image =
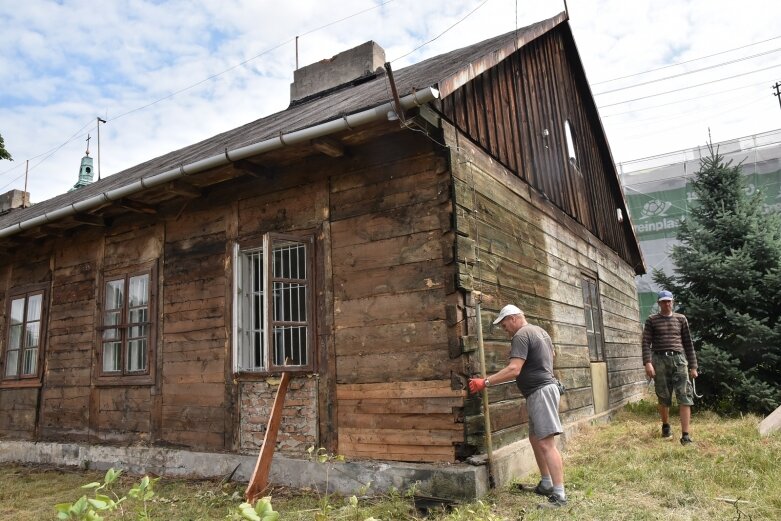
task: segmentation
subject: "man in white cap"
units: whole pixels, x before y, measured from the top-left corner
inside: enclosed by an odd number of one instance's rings
[[[558,412],[560,392],[553,370],[554,351],[551,337],[543,328],[528,323],[522,311],[516,305],[506,305],[492,324],[501,326],[511,339],[511,346],[508,366],[484,379],[475,377],[469,381],[470,392],[476,393],[489,386],[514,380],[526,400],[529,420],[529,438],[542,479],[533,492],[548,497],[548,502],[540,507],[560,507],[567,504],[565,489],[562,457],[556,445],[555,436],[563,432]]]

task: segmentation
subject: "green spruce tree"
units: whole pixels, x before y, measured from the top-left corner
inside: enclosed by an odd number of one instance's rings
[[[4,140],[3,139],[1,134],[0,136],[0,160],[6,160],[13,161],[13,159],[11,155],[5,148]]]
[[[679,309],[688,317],[698,353],[700,376],[697,381],[705,405],[723,413],[749,412],[768,413],[781,404],[781,231],[779,216],[764,213],[761,193],[748,196],[740,165],[732,166],[710,143],[708,156],[702,159],[692,184],[696,198],[676,237],[681,243],[672,248],[671,256],[676,267],[673,275],[654,270],[654,281],[675,294]]]

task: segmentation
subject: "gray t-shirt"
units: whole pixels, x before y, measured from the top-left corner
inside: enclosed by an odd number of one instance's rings
[[[517,386],[526,398],[537,390],[547,385],[555,383],[555,379],[553,375],[553,346],[551,338],[545,330],[538,326],[528,324],[516,332],[511,341],[510,358],[520,358],[526,360],[516,380]]]

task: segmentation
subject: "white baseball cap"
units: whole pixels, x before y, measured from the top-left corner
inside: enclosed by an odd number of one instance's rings
[[[505,318],[512,315],[519,315],[523,313],[517,306],[510,304],[503,307],[500,312],[497,318],[493,322],[494,326],[498,324]]]

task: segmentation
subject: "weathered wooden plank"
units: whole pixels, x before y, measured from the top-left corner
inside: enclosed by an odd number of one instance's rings
[[[410,263],[433,261],[442,258],[442,248],[440,242],[441,232],[424,232],[376,241],[371,243],[349,246],[344,248],[334,245],[332,256],[335,272],[342,272],[347,269],[356,270],[362,270],[395,266]]]
[[[377,429],[343,428],[339,432],[339,439],[356,444],[418,445],[441,446],[447,446],[452,448],[452,444],[464,440],[463,432],[452,430],[417,429],[413,430],[395,429]]]
[[[336,300],[334,309],[335,323],[337,330],[344,328],[361,326],[368,328],[385,324],[400,323],[411,323],[429,320],[445,320],[445,314],[444,303],[445,297],[442,290],[427,291],[394,295],[380,295],[373,297],[344,301]]]
[[[182,315],[191,315],[197,319],[189,320],[185,319],[177,320],[165,320],[163,326],[163,332],[166,336],[170,333],[179,333],[197,330],[211,330],[225,326],[225,316],[210,316],[198,317],[196,312],[183,312]]]
[[[155,261],[159,258],[163,248],[163,227],[161,223],[151,226],[139,228],[108,235],[105,239],[103,266],[104,270],[117,269],[128,266],[132,266]]]
[[[164,298],[163,303],[167,306],[168,304],[184,302],[192,300],[200,300],[216,298],[224,295],[224,286],[225,282],[223,278],[215,278],[211,279],[192,279],[188,282],[177,284],[166,284],[164,287]]]
[[[224,409],[220,407],[194,406],[171,406],[163,405],[162,410],[163,431],[190,431],[204,433],[221,433],[223,428],[223,421]]]
[[[224,375],[222,371],[224,367],[224,360],[212,360],[198,363],[168,363],[164,364],[162,382],[164,384],[192,384],[209,383],[220,384],[224,383]],[[197,372],[201,366],[206,366],[203,372]]]
[[[443,380],[427,380],[412,382],[386,382],[372,383],[350,384],[340,384],[339,389],[345,391],[396,390],[404,389],[408,390],[436,388],[443,389],[451,389],[451,382],[448,378]]]
[[[445,398],[461,398],[466,395],[466,391],[449,389],[449,386],[425,387],[419,388],[414,386],[415,382],[400,382],[394,387],[375,389],[371,387],[375,384],[362,384],[367,386],[357,389],[349,384],[337,384],[337,399],[342,400],[381,399],[385,400],[404,399]]]
[[[223,386],[216,383],[189,383],[185,384],[169,383],[163,386],[164,393],[163,400],[163,407],[169,409],[175,409],[176,407],[195,406],[210,408],[220,407],[224,406],[225,395]]]
[[[339,399],[339,407],[347,413],[376,414],[433,414],[452,413],[453,409],[463,405],[464,397],[459,397],[409,398],[381,399],[377,398],[371,399]]]
[[[336,222],[331,226],[333,247],[341,247],[372,242],[389,238],[441,229],[439,219],[440,207],[427,202],[398,208],[392,208],[385,211],[351,217]]]
[[[172,430],[167,428],[163,430],[163,437],[162,442],[172,445],[178,445],[195,449],[222,449],[224,446],[224,434],[220,431],[215,431],[211,432],[205,431],[195,431],[187,429],[181,430]]]
[[[150,426],[150,415],[149,411],[123,411],[111,410],[109,411],[100,411],[96,420],[96,425],[99,430],[118,434],[123,437],[132,439],[137,442],[138,437],[138,433],[145,433],[149,432]],[[130,433],[135,433],[131,437]]]
[[[209,342],[225,342],[228,333],[224,330],[203,330],[185,331],[178,333],[169,333],[164,336],[164,344],[167,350],[170,345],[172,349],[176,349],[183,343],[194,345],[193,343]]]
[[[360,326],[340,329],[335,332],[335,342],[336,352],[339,356],[388,353],[429,351],[440,348],[447,343],[446,321],[440,320],[432,320],[425,322],[406,322],[378,325],[367,331],[364,326]]]
[[[340,300],[349,300],[385,294],[394,294],[445,288],[447,272],[441,262],[425,261],[393,266],[384,266],[357,271],[349,266],[334,266],[333,283],[335,297]]]
[[[623,358],[607,358],[607,364],[609,372],[631,370],[643,368],[642,358],[639,352],[635,356]]]
[[[165,220],[165,238],[167,243],[176,243],[182,241],[186,244],[192,237],[216,236],[222,233],[224,234],[226,229],[226,217],[224,212],[219,208],[211,208],[204,210],[194,210],[190,207],[189,211],[179,214],[173,219]]]
[[[421,174],[440,173],[447,171],[447,162],[443,157],[431,153],[430,144],[424,143],[412,136],[401,136],[394,139],[397,146],[389,147],[385,144],[378,144],[380,148],[385,148],[385,159],[379,155],[362,157],[361,163],[357,167],[344,171],[344,165],[339,165],[340,174],[332,176],[331,183],[332,197],[340,192],[355,191],[351,197],[358,197],[362,189],[387,182],[391,179],[397,179],[410,176],[414,178]],[[403,156],[398,151],[404,151]]]
[[[449,448],[450,454],[437,454],[444,449],[426,451],[427,446],[417,446],[405,445],[401,446],[387,445],[368,445],[364,444],[356,445],[346,442],[339,441],[339,451],[344,455],[353,458],[361,458],[382,460],[416,462],[450,462],[455,461],[455,452],[453,448]]]
[[[313,228],[317,226],[328,217],[328,208],[321,205],[326,188],[325,183],[321,182],[316,183],[312,182],[280,192],[266,193],[259,196],[240,200],[239,205],[239,236],[261,232],[277,231],[278,232]]]
[[[412,357],[406,352],[376,354],[370,353],[359,355],[337,356],[336,364],[339,383],[369,382],[395,380],[412,381],[423,379],[440,378],[461,369],[461,360],[451,360],[449,356],[449,346],[445,344],[435,351],[416,352]]]
[[[646,376],[642,366],[638,366],[637,368],[623,371],[612,371],[608,373],[609,387],[621,387],[628,384],[641,383],[646,381]]]
[[[332,224],[342,219],[364,214],[423,203],[437,201],[443,189],[443,180],[438,172],[431,171],[415,176],[407,176],[399,178],[394,178],[379,184],[354,190],[350,191],[331,193],[331,218]]]
[[[490,403],[491,428],[492,432],[520,425],[528,422],[528,411],[526,405],[526,400],[522,398],[517,399]],[[485,423],[483,414],[465,417],[465,429],[468,434],[480,433],[485,432]]]

